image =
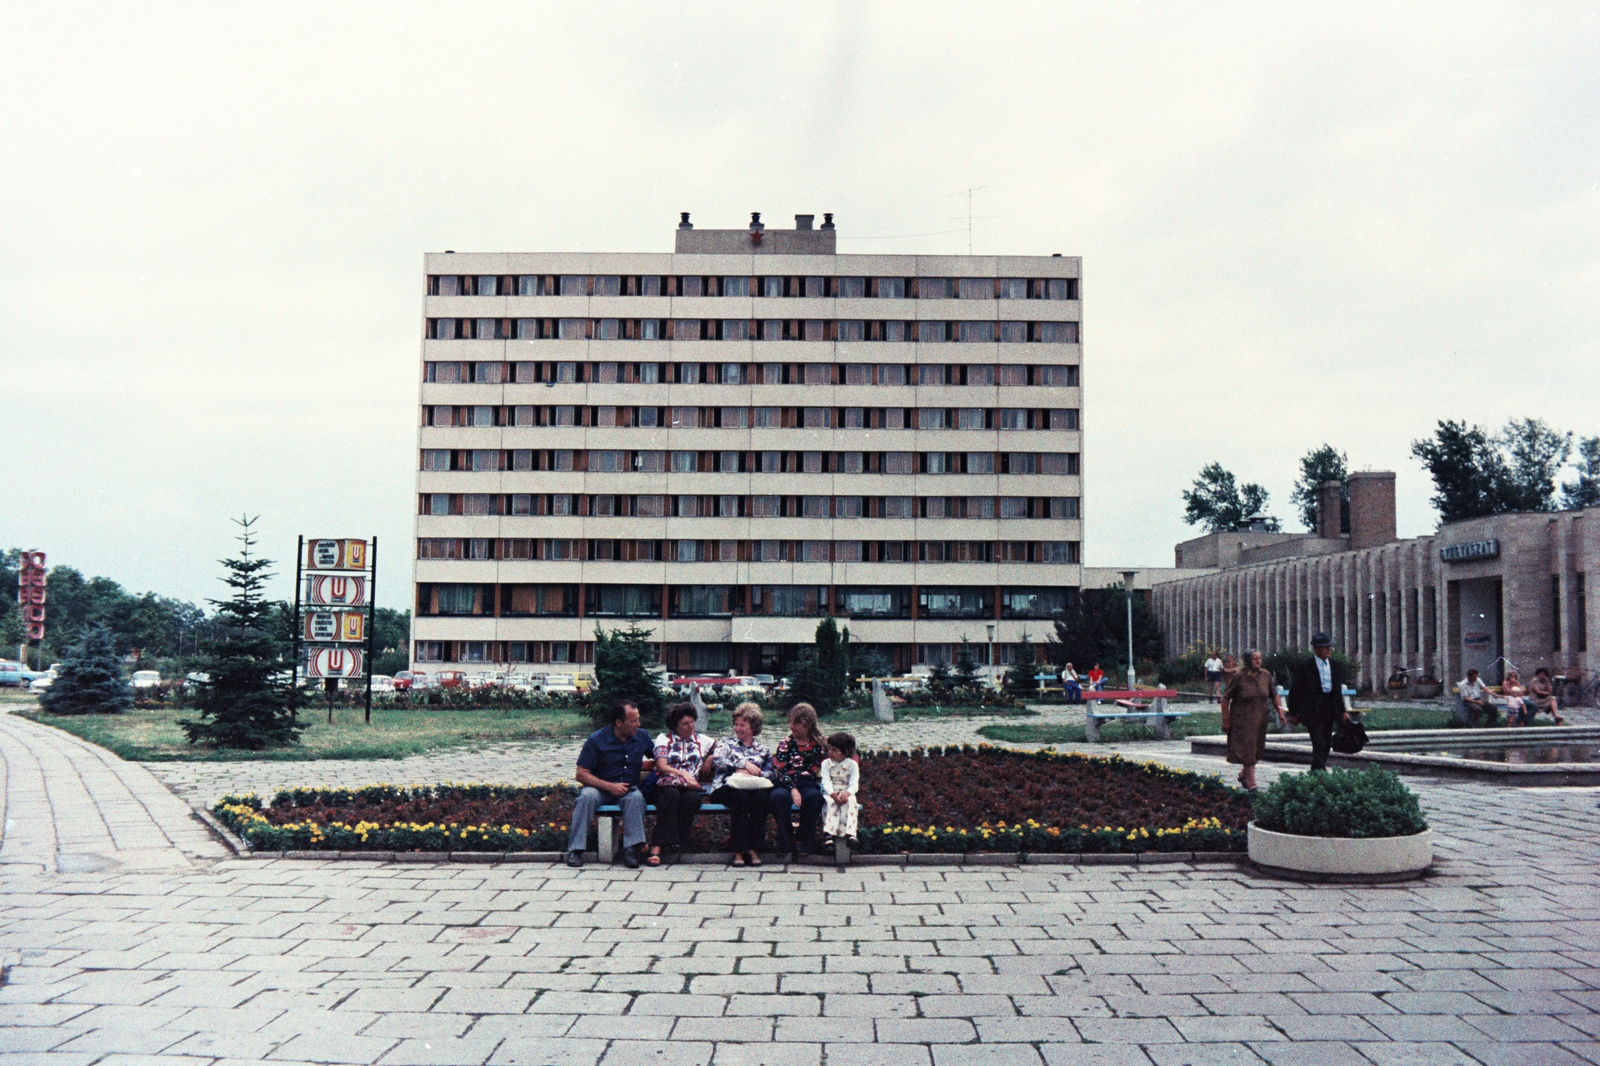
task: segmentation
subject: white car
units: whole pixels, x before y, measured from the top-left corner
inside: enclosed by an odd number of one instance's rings
[[[547,674],[537,684],[538,690],[547,693],[570,693],[574,694],[579,691],[574,674]]]
[[[135,690],[151,689],[158,688],[163,681],[158,671],[152,670],[143,670],[133,672],[131,679],[131,687]]]
[[[50,687],[55,679],[53,673],[47,672],[47,673],[32,680],[28,686],[28,691],[32,693],[38,693],[42,692]]]
[[[380,693],[391,694],[395,691],[394,680],[392,676],[384,675],[373,675],[371,678],[371,691],[374,693]]]

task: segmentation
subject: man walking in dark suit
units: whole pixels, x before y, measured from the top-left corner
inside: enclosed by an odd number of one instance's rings
[[[1332,640],[1326,633],[1318,632],[1312,638],[1313,658],[1298,665],[1294,672],[1288,698],[1289,720],[1306,725],[1312,741],[1311,770],[1325,770],[1335,724],[1348,718],[1344,705],[1342,692],[1344,681],[1340,664],[1331,660]]]

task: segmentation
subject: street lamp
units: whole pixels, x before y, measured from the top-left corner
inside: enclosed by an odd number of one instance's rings
[[[995,623],[986,624],[988,644],[988,661],[991,687],[995,687],[995,666],[994,651]]]
[[[1129,570],[1122,572],[1126,602],[1127,636],[1128,657],[1127,664],[1127,686],[1130,691],[1136,688],[1136,676],[1134,664],[1132,617],[1132,606],[1133,586],[1137,571]]]

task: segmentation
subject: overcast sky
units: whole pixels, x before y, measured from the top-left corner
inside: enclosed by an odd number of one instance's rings
[[[230,516],[259,513],[263,550],[291,567],[296,535],[380,536],[379,602],[407,605],[424,251],[670,251],[679,210],[710,228],[834,211],[843,252],[965,253],[970,186],[974,252],[1084,256],[1086,563],[1172,565],[1172,544],[1190,535],[1179,494],[1211,459],[1271,490],[1274,511],[1296,530],[1287,499],[1303,453],[1326,441],[1347,452],[1352,468],[1397,471],[1401,536],[1434,529],[1429,483],[1407,447],[1445,417],[1492,425],[1533,414],[1585,436],[1600,433],[1600,146],[1600,17],[1595,4],[800,4],[647,4],[494,4],[23,4],[1,5],[0,335],[5,463],[0,542],[143,589],[196,600],[221,594],[216,559],[232,551]]]

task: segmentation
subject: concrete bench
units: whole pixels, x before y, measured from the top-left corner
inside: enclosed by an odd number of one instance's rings
[[[614,862],[616,853],[617,820],[621,815],[620,807],[614,803],[600,805],[597,809],[596,821],[597,839],[596,845],[598,862],[608,864]],[[850,861],[849,841],[843,836],[835,839],[835,864],[841,866],[848,865]],[[724,804],[703,802],[699,809],[699,813],[725,813],[728,809]],[[656,813],[655,805],[646,803],[646,814]],[[799,813],[800,808],[791,806],[791,817]]]
[[[1083,692],[1086,709],[1085,716],[1086,738],[1091,742],[1101,741],[1099,726],[1101,722],[1137,719],[1150,726],[1160,739],[1171,739],[1170,722],[1175,719],[1189,716],[1193,712],[1172,710],[1167,707],[1167,699],[1178,696],[1177,690],[1160,689],[1152,690],[1087,690]],[[1116,711],[1102,711],[1098,705],[1105,700],[1125,709]],[[1135,703],[1140,699],[1150,699],[1148,706]]]

